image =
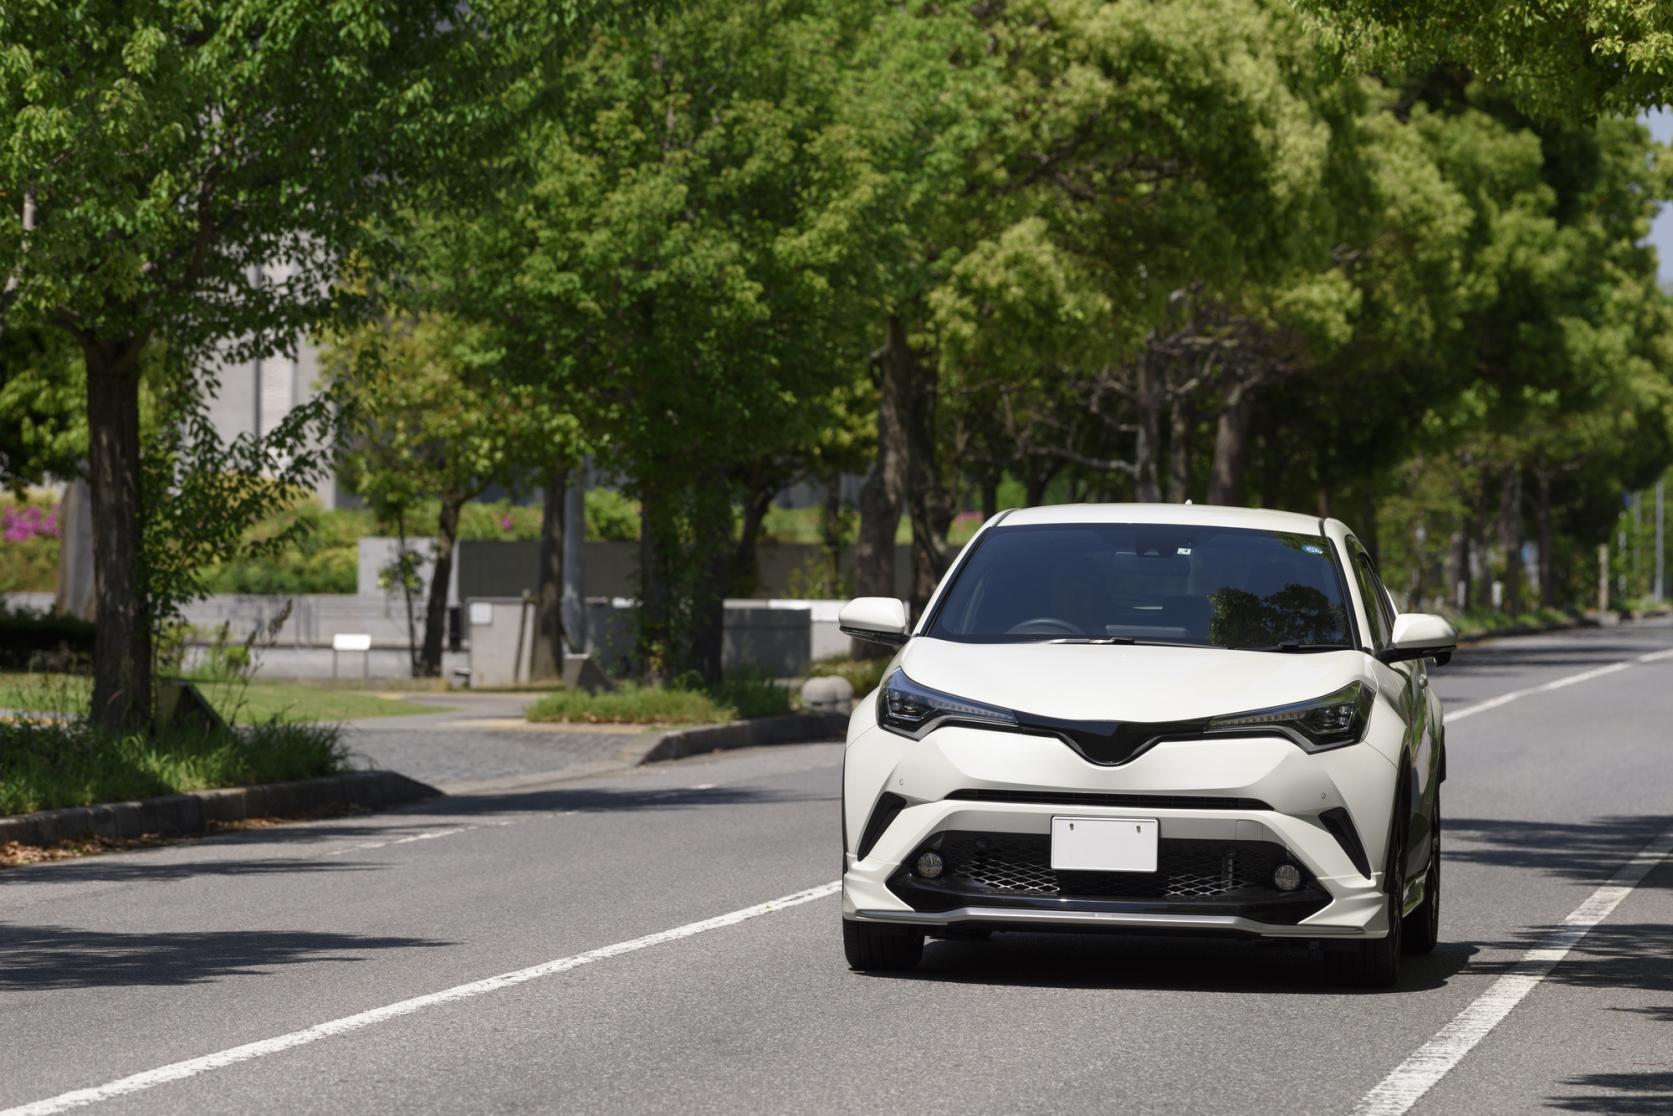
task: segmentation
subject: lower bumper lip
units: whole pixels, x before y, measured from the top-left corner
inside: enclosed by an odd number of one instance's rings
[[[1356,938],[1365,936],[1361,928],[1320,925],[1293,925],[1270,924],[1232,915],[1175,915],[1101,912],[1057,912],[972,906],[937,912],[858,910],[856,916],[859,921],[930,926],[942,926],[964,922],[1040,927],[1113,929],[1120,928],[1161,933],[1198,932],[1250,937],[1337,938]]]

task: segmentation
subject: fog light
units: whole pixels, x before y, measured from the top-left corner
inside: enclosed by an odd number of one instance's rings
[[[932,850],[923,852],[918,858],[915,867],[916,874],[927,879],[933,879],[939,877],[944,869],[944,861],[940,854]]]
[[[1293,864],[1286,863],[1279,866],[1273,874],[1273,882],[1278,890],[1287,892],[1295,890],[1300,886],[1301,876],[1299,868]]]

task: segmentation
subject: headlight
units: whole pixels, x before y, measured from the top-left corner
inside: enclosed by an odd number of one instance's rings
[[[953,722],[1017,726],[1017,717],[1012,711],[961,698],[919,685],[898,669],[886,681],[879,693],[877,719],[882,726],[899,734],[917,739],[942,723]]]
[[[1309,751],[1320,751],[1357,742],[1362,736],[1374,702],[1375,690],[1363,682],[1357,681],[1329,695],[1315,700],[1262,710],[1213,718],[1209,722],[1206,731],[1211,733],[1234,732],[1252,729],[1274,729],[1288,736]]]

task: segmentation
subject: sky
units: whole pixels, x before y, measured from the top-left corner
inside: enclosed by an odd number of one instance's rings
[[[1658,249],[1659,278],[1663,289],[1673,289],[1673,204],[1665,204],[1652,226],[1650,239]],[[1658,109],[1645,114],[1642,119],[1649,127],[1654,139],[1662,143],[1673,141],[1673,111]]]

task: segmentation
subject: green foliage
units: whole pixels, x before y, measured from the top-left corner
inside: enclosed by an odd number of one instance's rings
[[[266,723],[223,734],[171,731],[148,738],[141,735],[110,737],[80,721],[0,721],[0,816],[64,807],[123,801],[181,792],[303,779],[334,774],[347,768],[348,758],[340,730],[331,725]]]
[[[1588,118],[1601,111],[1629,111],[1673,101],[1673,8],[1653,0],[1597,0],[1532,4],[1523,0],[1302,0],[1298,6],[1316,15],[1324,41],[1354,64],[1406,69],[1451,62],[1505,87],[1527,108],[1548,115]]]
[[[791,708],[789,691],[768,679],[743,676],[733,677],[711,687],[648,686],[627,682],[614,690],[592,694],[577,690],[557,690],[544,696],[526,709],[527,719],[534,722],[567,722],[639,724],[691,724],[722,723],[740,719],[787,713]]]
[[[843,657],[815,660],[808,669],[808,677],[841,676],[851,684],[856,698],[863,698],[879,686],[890,660],[886,658],[876,658],[855,660]]]
[[[202,694],[228,723],[251,726],[267,723],[327,723],[373,717],[410,715],[442,711],[443,707],[420,704],[384,694],[305,684],[249,681],[249,654],[239,643],[223,643],[220,660],[193,676]],[[39,672],[0,675],[0,708],[67,715],[73,715],[86,708],[90,685],[85,675]]]
[[[66,335],[41,328],[0,328],[0,487],[21,497],[26,486],[43,483],[48,477],[65,479],[78,475],[87,450],[85,384],[80,376],[78,355]]]

